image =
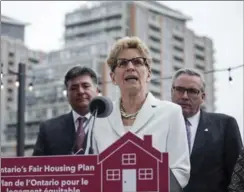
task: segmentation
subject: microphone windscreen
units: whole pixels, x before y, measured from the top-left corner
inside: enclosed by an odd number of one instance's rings
[[[97,117],[100,118],[108,117],[112,112],[113,108],[113,104],[111,100],[107,97],[103,96],[98,96],[94,98],[93,98],[89,104],[89,110],[92,115],[95,115],[94,111],[95,112],[97,109]]]

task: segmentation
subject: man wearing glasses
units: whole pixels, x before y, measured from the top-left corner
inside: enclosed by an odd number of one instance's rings
[[[205,82],[203,76],[197,71],[193,69],[179,69],[173,77],[171,93],[173,102],[178,104],[182,107],[183,115],[185,119],[191,165],[191,170],[190,179],[187,186],[184,189],[185,192],[223,192],[227,191],[235,164],[242,147],[242,143],[239,128],[236,121],[233,117],[224,114],[214,113],[209,113],[202,110],[201,107],[206,97],[205,88]]]

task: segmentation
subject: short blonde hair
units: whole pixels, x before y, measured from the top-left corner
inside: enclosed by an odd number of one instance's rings
[[[147,62],[147,64],[146,64],[149,70],[151,70],[151,66],[152,62],[151,56],[148,48],[145,43],[143,43],[141,39],[137,37],[126,37],[119,39],[112,47],[112,48],[107,58],[107,64],[111,70],[112,72],[115,68],[115,63],[118,58],[119,53],[124,50],[126,49],[133,48],[137,49],[142,55],[142,56],[146,58]]]

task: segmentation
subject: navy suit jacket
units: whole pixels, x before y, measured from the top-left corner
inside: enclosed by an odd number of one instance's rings
[[[191,164],[191,170],[190,179],[187,186],[184,188],[184,192],[227,192],[233,170],[239,154],[242,148],[242,142],[238,125],[236,121],[233,117],[223,114],[213,113],[209,113],[201,111],[200,119],[196,134],[195,140],[190,158]]]
[[[68,155],[72,154],[74,149],[75,135],[76,134],[75,129],[72,112],[60,116],[46,121],[41,123],[39,132],[38,137],[36,143],[34,147],[33,156],[40,156],[61,155]],[[85,150],[86,146],[87,134],[84,143],[83,148]]]

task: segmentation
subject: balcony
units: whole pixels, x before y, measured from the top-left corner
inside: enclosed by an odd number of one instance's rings
[[[160,19],[159,18],[149,17],[148,19],[148,23],[153,26],[159,28],[161,27],[160,23]]]
[[[159,40],[158,42],[151,39],[149,39],[148,42],[148,46],[160,52],[162,51],[160,51],[161,49],[161,43]]]
[[[173,51],[173,56],[177,57],[178,58],[183,60],[184,62],[184,52],[178,51]]]
[[[183,52],[184,48],[184,42],[183,41],[173,40],[173,44],[172,42],[173,46],[177,47],[177,48],[182,50]]]
[[[195,65],[198,69],[203,70],[205,70],[205,62],[202,60],[196,59],[195,61]]]
[[[195,54],[199,56],[204,58],[205,56],[205,52],[203,51],[198,50],[200,49],[195,49]]]
[[[118,8],[113,9],[109,9],[109,11],[105,12],[101,10],[102,8],[101,6],[101,9],[98,9],[91,11],[91,13],[87,15],[82,15],[82,13],[74,13],[67,18],[66,19],[65,24],[66,26],[71,25],[75,25],[79,23],[88,22],[94,20],[101,20],[103,18],[107,17],[111,17],[115,15],[121,15],[122,13],[122,9]]]
[[[114,9],[108,9],[110,10],[106,13],[107,15],[105,16],[110,17],[116,15],[120,15],[118,14],[122,15],[122,13],[123,9],[121,8],[118,8]]]
[[[86,26],[76,27],[72,29],[67,29],[65,33],[66,38],[68,36],[75,36],[81,34],[88,33],[96,31],[103,31],[101,30],[105,31],[105,29],[120,27],[122,26],[122,21],[120,20],[116,21],[104,22],[102,22],[95,24],[91,24]]]
[[[160,53],[156,53],[152,51],[151,50],[151,54],[152,58],[157,60],[161,61],[161,57]]]
[[[149,90],[153,92],[160,93],[161,92],[160,83],[158,85],[156,85],[152,83],[150,83]],[[158,81],[160,82],[160,80]]]
[[[153,81],[160,81],[161,76],[161,72],[160,71],[156,71],[152,70],[151,79]]]
[[[202,47],[204,47],[205,46],[204,39],[199,37],[195,37],[194,42],[197,46]]]
[[[184,39],[184,35],[183,31],[182,31],[178,29],[173,28],[175,29],[172,30],[173,36],[176,36],[177,38]]]
[[[158,71],[160,72],[161,70],[161,65],[159,64],[152,64],[151,68],[153,69],[151,70]]]
[[[105,23],[101,22],[102,23],[87,25],[89,26],[76,27],[72,29],[67,29],[66,32],[66,36],[73,36],[81,34],[90,32],[94,31],[98,31],[106,28],[104,27],[106,26]]]
[[[179,61],[177,60],[173,60],[173,68],[177,70],[183,68],[184,66],[184,62]]]
[[[159,32],[155,32],[157,31],[151,30],[149,28],[149,36],[154,37],[157,39],[161,39],[161,33]]]

